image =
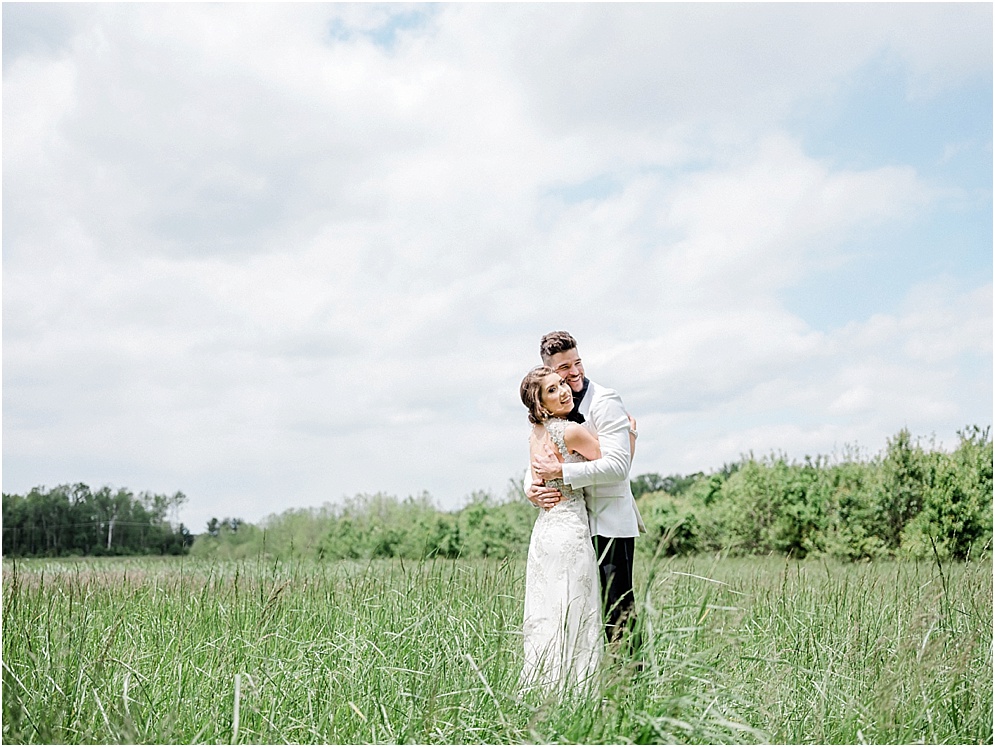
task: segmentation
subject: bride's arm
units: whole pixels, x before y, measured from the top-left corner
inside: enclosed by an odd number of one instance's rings
[[[552,446],[549,440],[549,437],[544,428],[535,425],[529,439],[530,457],[530,467],[529,476],[535,485],[536,481],[541,484],[544,480],[537,476],[534,467],[535,459],[537,455],[541,455],[553,457],[562,462],[557,452]]]
[[[548,510],[557,504],[562,498],[561,492],[554,488],[546,487],[543,479],[537,476],[534,468],[535,456],[544,454],[552,459],[556,459],[556,451],[549,442],[548,437],[540,440],[536,436],[537,428],[533,428],[529,438],[530,460],[530,468],[525,474],[523,481],[523,487],[526,497],[532,504],[541,509]]]
[[[570,423],[564,430],[564,443],[569,450],[580,454],[590,461],[593,461],[601,458],[601,452],[600,443],[597,438],[586,428],[576,423]]]
[[[536,439],[534,431],[529,438],[529,461],[530,465],[526,483],[530,480],[533,485],[542,482],[537,476],[533,465],[537,449]]]

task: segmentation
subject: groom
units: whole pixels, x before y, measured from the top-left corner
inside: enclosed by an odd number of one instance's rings
[[[645,529],[632,494],[628,478],[631,460],[630,435],[636,437],[635,422],[630,420],[618,394],[586,378],[575,340],[568,332],[556,331],[545,335],[540,342],[540,354],[544,364],[560,375],[573,390],[574,408],[568,417],[583,424],[595,433],[601,445],[602,457],[596,461],[561,464],[550,450],[535,457],[532,466],[537,478],[526,490],[527,498],[538,507],[548,510],[562,498],[558,490],[543,487],[543,481],[559,477],[574,489],[584,488],[591,535],[600,570],[601,584],[606,620],[606,634],[610,642],[618,640],[634,615],[633,568],[634,538]]]

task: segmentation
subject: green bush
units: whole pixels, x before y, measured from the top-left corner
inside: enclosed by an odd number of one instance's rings
[[[960,433],[960,445],[953,454],[932,453],[924,492],[922,510],[909,521],[902,531],[901,548],[906,554],[917,557],[929,556],[935,550],[941,558],[965,559],[976,549],[990,548],[992,537],[992,446],[989,430],[975,427]]]
[[[810,464],[802,466],[789,464],[782,456],[759,461],[751,457],[742,463],[739,470],[728,479],[721,488],[717,505],[726,537],[725,546],[736,553],[746,554],[778,552],[803,557],[814,550],[820,549],[820,536],[826,525],[825,507],[816,500],[819,494],[811,489],[818,477],[818,468]]]
[[[750,456],[711,475],[665,478],[668,484],[682,487],[680,496],[664,491],[643,493],[637,501],[648,531],[639,544],[643,552],[653,552],[665,541],[664,554],[722,551],[733,555],[777,553],[800,557],[817,553],[845,560],[873,559],[901,554],[922,557],[932,554],[933,541],[941,557],[963,558],[992,547],[992,444],[989,430],[972,427],[960,434],[960,444],[951,455],[933,448],[927,450],[904,429],[889,440],[883,453],[868,460],[851,448],[834,461],[822,456],[791,464],[783,455],[759,459]],[[642,487],[664,483],[656,474],[640,480]]]
[[[668,556],[692,554],[699,551],[701,529],[690,500],[672,496],[663,492],[644,494],[637,503],[647,531],[636,544],[639,551],[654,556]]]
[[[426,493],[401,500],[382,493],[357,495],[340,506],[326,505],[319,509],[292,509],[266,518],[258,527],[227,519],[199,536],[191,551],[199,557],[239,558],[254,555],[327,559],[369,559],[394,557],[416,559],[468,557],[505,557],[526,552],[537,511],[523,497],[511,494],[502,502],[487,493],[472,493],[461,512],[439,511]]]
[[[827,554],[842,560],[871,559],[884,556],[888,552],[884,540],[875,533],[878,520],[876,510],[869,498],[879,490],[880,470],[877,463],[847,460],[831,466],[822,473],[816,487],[826,507],[826,524],[822,540],[823,551]]]
[[[507,500],[503,502],[497,502],[487,493],[476,492],[471,496],[470,501],[458,514],[457,524],[459,528],[460,554],[464,557],[504,557],[526,554],[532,531],[538,512],[536,508],[524,498]]]

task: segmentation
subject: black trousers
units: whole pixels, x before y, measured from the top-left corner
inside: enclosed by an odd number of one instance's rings
[[[606,624],[606,636],[609,642],[619,640],[625,630],[632,626],[634,617],[633,567],[634,549],[634,538],[607,537],[596,535],[591,538],[599,565],[604,613]]]

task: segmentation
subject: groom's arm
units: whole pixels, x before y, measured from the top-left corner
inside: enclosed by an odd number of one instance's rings
[[[589,416],[598,434],[602,455],[600,459],[587,462],[563,463],[562,470],[564,482],[575,489],[609,483],[619,483],[628,479],[631,462],[630,439],[630,422],[621,399],[617,393],[612,392],[593,403]]]

